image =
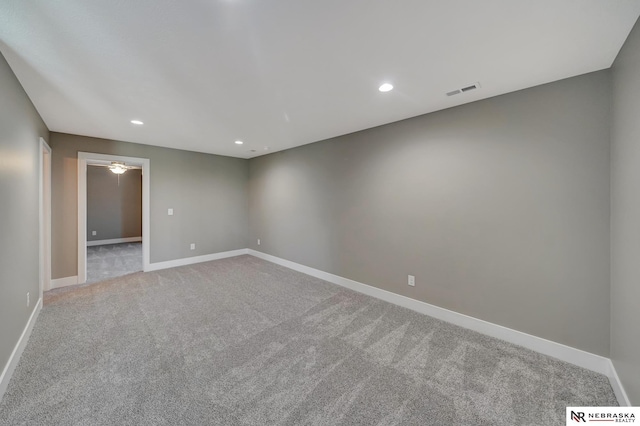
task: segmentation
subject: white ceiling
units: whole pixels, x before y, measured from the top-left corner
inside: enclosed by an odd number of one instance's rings
[[[640,0],[220,0],[60,0],[0,0],[0,48],[50,130],[246,158],[293,147],[528,87],[610,67],[640,13]],[[483,86],[474,92],[448,97],[444,93],[477,81]],[[396,88],[385,94],[376,90],[382,82],[391,82]],[[132,118],[145,121],[144,127],[131,125]],[[233,144],[239,138],[245,145]]]

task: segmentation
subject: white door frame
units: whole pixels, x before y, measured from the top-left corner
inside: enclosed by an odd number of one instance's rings
[[[44,139],[40,137],[39,164],[39,171],[40,175],[39,184],[39,243],[40,247],[39,264],[39,297],[43,298],[43,291],[49,291],[51,284],[51,157],[52,151],[50,147]]]
[[[82,284],[86,282],[87,276],[86,264],[87,230],[86,226],[87,222],[87,164],[93,160],[98,161],[115,161],[124,162],[128,165],[140,166],[142,169],[142,237],[143,271],[149,271],[150,261],[150,160],[146,158],[129,157],[113,155],[82,152],[78,152],[78,284]]]

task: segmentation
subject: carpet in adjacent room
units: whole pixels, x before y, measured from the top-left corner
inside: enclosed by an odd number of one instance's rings
[[[116,277],[122,276],[143,270],[142,249],[142,243],[138,242],[124,243],[94,246],[87,247],[87,279],[86,283],[93,283]]]

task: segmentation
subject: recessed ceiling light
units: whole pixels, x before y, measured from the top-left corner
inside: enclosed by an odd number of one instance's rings
[[[389,83],[384,83],[379,87],[379,91],[382,92],[387,92],[392,90],[393,89],[393,85]]]
[[[143,125],[144,123],[142,121],[138,120],[131,120],[131,123],[137,125]]]
[[[271,147],[265,146],[264,149],[266,151],[268,151],[270,148]]]
[[[243,141],[237,140],[236,139],[235,144],[242,145],[243,143]]]

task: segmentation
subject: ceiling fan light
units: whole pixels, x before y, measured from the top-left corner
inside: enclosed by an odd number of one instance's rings
[[[126,172],[127,171],[127,167],[124,163],[116,162],[112,162],[109,168],[114,174],[122,174]]]

